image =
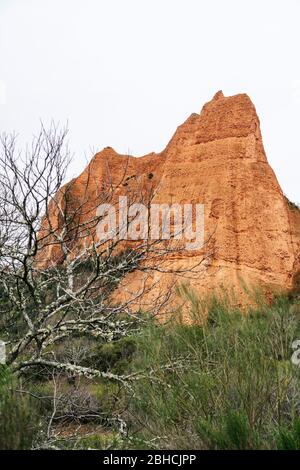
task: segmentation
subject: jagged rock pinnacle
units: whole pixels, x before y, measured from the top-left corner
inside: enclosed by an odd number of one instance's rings
[[[300,213],[289,208],[275,175],[268,163],[264,149],[258,119],[254,105],[246,93],[224,98],[222,91],[218,91],[210,102],[205,104],[200,114],[194,114],[178,128],[166,148],[159,154],[151,153],[141,158],[118,155],[113,149],[107,148],[101,153],[102,157],[93,159],[89,178],[86,169],[75,181],[69,195],[74,207],[79,206],[89,193],[91,199],[91,206],[108,171],[112,187],[119,187],[118,192],[136,191],[137,175],[146,189],[150,187],[154,195],[152,203],[182,203],[204,204],[205,216],[205,239],[211,243],[206,246],[212,252],[201,276],[190,282],[199,294],[207,293],[225,287],[232,288],[240,300],[245,293],[240,280],[249,285],[270,288],[290,288],[295,275],[300,269]],[[183,270],[191,265],[191,259],[200,260],[204,253],[182,253],[177,261]],[[130,292],[138,292],[141,280],[139,271],[127,275],[124,282],[130,282]],[[166,273],[158,273],[154,281],[160,289],[168,289],[173,279]],[[56,251],[49,251],[41,258],[54,261],[60,259]],[[88,240],[74,240],[72,247],[77,244],[88,243]],[[53,208],[51,216],[54,221],[59,216]],[[129,290],[124,288],[119,291],[120,295]],[[119,184],[123,177],[126,183]],[[89,186],[85,187],[86,180]]]

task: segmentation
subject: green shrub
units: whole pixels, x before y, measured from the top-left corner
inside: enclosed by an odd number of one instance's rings
[[[293,425],[289,428],[291,429],[285,428],[280,429],[277,440],[278,449],[283,450],[300,450],[300,419],[298,418],[291,424]]]
[[[192,296],[194,320],[199,315],[198,324],[189,327],[176,319],[164,326],[153,324],[146,328],[139,337],[136,351],[131,366],[131,372],[143,371],[142,378],[136,381],[126,416],[133,436],[138,435],[148,449],[150,441],[160,448],[191,449],[264,449],[297,446],[297,427],[293,426],[294,417],[300,414],[300,370],[290,361],[292,353],[291,344],[294,339],[300,338],[299,316],[291,314],[289,300],[283,297],[276,299],[272,307],[263,304],[246,312],[239,311],[227,302],[214,299],[204,306]],[[203,312],[206,308],[208,321],[203,322]]]
[[[135,339],[129,336],[112,342],[98,345],[96,344],[92,347],[88,356],[84,361],[84,365],[91,367],[98,368],[103,371],[112,370],[113,372],[121,374],[128,366],[136,348]]]
[[[80,438],[76,443],[75,449],[80,450],[90,449],[94,450],[98,450],[117,449],[121,446],[121,442],[116,433],[116,435],[108,433],[104,433],[100,434],[93,434],[89,436]]]
[[[197,427],[198,434],[210,449],[227,449],[242,450],[255,447],[256,436],[251,431],[248,421],[247,416],[237,411],[230,411],[223,417],[219,421],[217,428],[215,424],[212,420],[203,421],[205,420],[200,419]]]
[[[13,377],[8,369],[4,366],[0,366],[0,450],[7,450],[11,449],[16,450],[30,449],[38,429],[38,423],[37,416],[34,410],[35,409],[29,395],[18,392],[21,387],[17,380]]]

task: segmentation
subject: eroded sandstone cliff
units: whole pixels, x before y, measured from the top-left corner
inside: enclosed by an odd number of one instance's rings
[[[166,148],[159,154],[154,153],[138,158],[118,154],[110,147],[95,155],[86,169],[72,184],[63,188],[62,192],[68,188],[68,202],[76,209],[85,199],[90,210],[94,210],[98,195],[106,190],[102,183],[109,180],[115,189],[115,195],[125,194],[138,195],[153,194],[152,203],[205,204],[205,236],[209,246],[210,255],[203,264],[201,274],[195,278],[186,280],[177,275],[175,283],[188,282],[200,293],[206,293],[222,288],[233,289],[238,298],[243,298],[244,285],[262,287],[266,290],[291,288],[300,269],[300,212],[290,207],[267,160],[263,145],[259,120],[254,106],[247,94],[225,97],[222,92],[218,92],[211,101],[204,106],[200,114],[193,113],[176,131]],[[203,251],[180,253],[173,263],[182,269],[187,269],[203,258]],[[132,272],[124,280],[128,289],[120,289],[118,296],[137,291],[142,280],[140,272]],[[162,290],[166,290],[175,277],[170,274],[155,272],[150,280]],[[50,246],[39,261],[43,264],[59,260],[60,253]],[[75,236],[71,244],[78,249],[88,242],[88,238],[77,240]],[[54,224],[59,215],[54,205],[49,211]],[[156,287],[148,298],[149,304],[158,295]]]

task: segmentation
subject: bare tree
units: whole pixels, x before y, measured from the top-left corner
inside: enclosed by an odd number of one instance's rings
[[[133,306],[153,287],[153,283],[144,283],[141,289],[124,301],[113,302],[111,296],[123,278],[130,272],[138,270],[150,276],[154,271],[174,273],[171,256],[184,248],[174,241],[140,240],[132,244],[126,241],[117,232],[111,239],[99,240],[97,236],[97,227],[103,215],[97,215],[97,206],[106,203],[116,204],[116,197],[124,187],[128,178],[126,161],[120,181],[115,181],[108,168],[104,179],[96,190],[91,191],[91,173],[87,170],[81,200],[77,201],[71,197],[74,186],[74,180],[62,187],[71,158],[66,141],[67,129],[60,130],[53,125],[48,131],[42,125],[39,133],[24,153],[17,152],[16,135],[1,135],[0,168],[0,331],[5,342],[8,354],[7,363],[15,372],[24,373],[30,369],[46,370],[71,376],[83,376],[89,378],[108,378],[125,385],[136,377],[120,375],[83,364],[83,355],[78,354],[72,357],[60,357],[58,351],[61,344],[79,337],[91,338],[103,343],[110,342],[122,338],[144,321],[144,317],[135,313]],[[141,183],[127,196],[150,205],[154,189]],[[156,296],[156,301],[152,305],[152,313],[156,315],[169,300],[171,289]],[[207,254],[188,271],[199,272],[199,267],[208,258]],[[186,272],[177,268],[176,273],[183,276]]]
[[[109,240],[97,240],[96,228],[101,217],[97,215],[97,207],[104,202],[113,201],[126,175],[126,167],[121,181],[113,183],[109,170],[97,193],[89,194],[90,176],[88,171],[82,200],[76,203],[70,198],[73,182],[62,186],[70,160],[68,148],[65,142],[67,130],[58,130],[54,125],[48,131],[42,126],[39,134],[24,154],[17,153],[15,136],[4,135],[1,139],[2,149],[0,157],[0,284],[2,300],[1,307],[1,322],[14,332],[7,338],[8,362],[15,370],[22,370],[34,366],[44,366],[89,377],[102,377],[108,374],[74,363],[57,361],[54,346],[64,340],[80,335],[111,341],[126,335],[133,326],[132,317],[138,322],[138,316],[134,315],[131,307],[137,298],[145,294],[146,286],[133,297],[119,304],[114,304],[110,301],[112,292],[127,273],[138,269],[148,273],[152,271],[172,271],[166,257],[181,249],[174,243],[141,240],[130,247],[117,235]],[[138,198],[150,203],[153,193],[140,189]],[[159,298],[153,312],[166,302],[166,298]],[[110,376],[123,382],[124,378]],[[55,255],[54,264],[49,258]]]

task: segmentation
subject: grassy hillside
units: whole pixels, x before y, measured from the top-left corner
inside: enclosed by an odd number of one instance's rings
[[[287,448],[292,449],[300,447],[300,388],[300,369],[291,362],[293,340],[300,337],[300,309],[295,305],[291,311],[289,299],[280,298],[272,307],[261,305],[259,309],[250,311],[246,315],[223,302],[214,300],[210,303],[207,323],[201,326],[187,326],[176,320],[164,327],[152,325],[143,332],[138,340],[137,352],[131,366],[134,371],[152,369],[152,374],[144,379],[136,382],[128,413],[132,422],[131,435],[141,438],[141,442],[151,447],[151,442],[160,448],[201,449],[276,449]],[[194,300],[193,305],[195,317],[202,310]]]
[[[182,323],[179,315],[163,326],[149,319],[143,328],[134,331],[130,337],[102,346],[92,343],[85,344],[86,362],[89,366],[97,362],[104,370],[121,373],[130,377],[127,387],[101,379],[92,381],[87,380],[75,381],[59,377],[59,394],[63,391],[66,397],[56,414],[58,437],[55,447],[80,448],[259,449],[300,449],[300,368],[292,363],[292,342],[300,337],[300,305],[284,297],[277,299],[271,307],[262,303],[259,308],[250,309],[247,313],[231,306],[228,301],[214,299],[204,305],[191,292],[185,291],[195,323],[189,326]],[[22,402],[18,412],[12,406],[14,395],[0,402],[0,417],[1,423],[11,413],[11,434],[7,423],[5,434],[1,436],[1,447],[12,445],[19,447],[37,445],[46,431],[49,417],[53,411],[52,399],[55,382],[46,374],[37,376],[23,377],[22,381],[38,403],[27,400]],[[23,439],[22,427],[32,429],[32,422],[27,412],[28,408],[40,413],[39,434],[27,436],[30,442]],[[10,435],[15,433],[15,412],[22,417],[19,426],[20,440],[12,443]],[[70,429],[76,427],[84,432],[75,438],[68,438]],[[83,339],[78,338],[79,345],[82,351]],[[203,311],[207,313],[207,320],[203,322]],[[62,344],[62,354],[69,353]]]

